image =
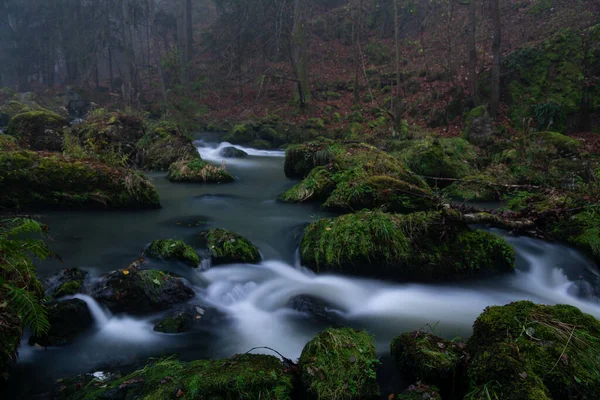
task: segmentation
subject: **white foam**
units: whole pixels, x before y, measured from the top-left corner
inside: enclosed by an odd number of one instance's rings
[[[252,160],[247,158],[225,158],[220,155],[220,152],[225,148],[230,147],[234,147],[245,152],[250,156],[255,157],[285,157],[285,151],[275,150],[260,150],[232,144],[227,142],[223,142],[217,145],[200,141],[197,142],[200,144],[197,148],[203,160],[218,163],[224,162],[227,164],[242,165],[252,165]]]

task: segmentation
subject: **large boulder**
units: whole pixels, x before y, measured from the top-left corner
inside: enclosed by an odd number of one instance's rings
[[[58,400],[111,399],[178,399],[260,399],[291,400],[293,391],[292,376],[286,372],[284,365],[277,357],[265,355],[246,354],[235,356],[229,359],[213,360],[201,360],[186,362],[175,360],[171,357],[150,363],[144,368],[123,377],[119,376],[108,379],[97,385],[89,383],[95,378],[91,374],[81,375],[74,378],[61,380],[57,383],[54,398]]]
[[[405,333],[393,339],[391,343],[391,354],[404,381],[415,382],[419,381],[439,387],[446,398],[454,398],[465,389],[465,371],[467,356],[464,350],[465,344],[446,340],[424,331],[415,332]]]
[[[508,400],[525,399],[593,399],[600,398],[600,362],[598,356],[600,352],[600,322],[593,317],[583,313],[575,307],[567,305],[545,306],[526,301],[521,301],[502,306],[488,307],[476,320],[473,327],[473,334],[466,343],[470,356],[470,363],[467,375],[472,386],[471,393],[483,395],[486,390],[489,398],[500,398]]]
[[[55,302],[47,306],[48,318],[50,325],[50,330],[43,336],[31,336],[28,343],[45,347],[50,346],[62,346],[71,343],[75,338],[86,330],[92,325],[93,321],[91,314],[85,302],[79,299],[70,299],[65,301]]]
[[[215,265],[237,263],[257,263],[262,259],[258,250],[249,240],[236,233],[225,229],[211,229],[200,234],[205,240],[211,255],[212,264]]]
[[[493,120],[488,113],[484,105],[472,109],[468,114],[464,125],[463,136],[471,143],[480,146],[485,146],[491,144],[494,140]]]
[[[45,110],[41,111],[31,111],[18,114],[10,120],[6,133],[17,138],[21,146],[34,150],[62,151],[64,128],[67,124],[67,120],[55,113]]]
[[[199,159],[187,160],[181,160],[174,163],[169,167],[167,178],[173,182],[187,182],[210,183],[226,183],[235,181],[235,178],[226,170],[225,166],[216,166],[209,164],[198,158]]]
[[[152,183],[144,176],[132,170],[115,168],[89,160],[79,160],[52,153],[39,153],[28,151],[0,152],[0,207],[27,209],[71,209],[94,208],[98,209],[115,208],[156,208],[160,206],[158,194]]]
[[[64,100],[64,104],[70,116],[74,118],[82,118],[86,115],[90,108],[90,103],[84,95],[83,91],[77,90],[72,87],[68,87],[65,93]]]
[[[154,240],[144,252],[145,255],[166,259],[173,259],[178,260],[194,268],[199,266],[200,262],[200,258],[194,249],[181,240],[163,239],[165,240]]]
[[[376,379],[376,370],[379,362],[376,356],[375,347],[371,335],[365,331],[360,331],[350,328],[343,328],[339,329],[328,329],[320,333],[305,346],[299,360],[301,379],[309,399],[334,400],[339,399],[358,400],[379,399],[380,389]]]
[[[432,194],[425,181],[409,171],[399,159],[366,144],[350,142],[337,142],[326,140],[289,147],[286,152],[285,171],[287,177],[305,177],[302,181],[280,196],[281,201],[292,202],[323,201],[323,207],[343,211],[354,211],[366,208],[384,208],[396,212],[409,212],[429,209],[438,205],[438,201]]]
[[[184,131],[175,124],[167,121],[161,121],[149,131],[138,141],[136,146],[137,152],[137,158],[141,167],[147,170],[155,170],[166,171],[174,163],[180,160],[187,160],[200,159],[198,151]]]
[[[219,151],[219,155],[225,158],[243,158],[249,156],[247,155],[249,154],[244,151],[232,146],[228,146]]]
[[[494,272],[509,272],[515,268],[515,252],[500,236],[481,230],[471,230],[454,211],[426,213],[422,212],[405,215],[383,213],[379,211],[363,211],[334,218],[325,218],[309,225],[301,242],[300,251],[303,264],[318,272],[327,271],[406,281],[441,281]]]
[[[90,289],[91,296],[114,312],[124,312],[137,314],[168,309],[174,305],[185,302],[194,297],[194,291],[186,285],[180,278],[158,270],[139,270],[136,263],[125,269],[114,271],[103,277]]]

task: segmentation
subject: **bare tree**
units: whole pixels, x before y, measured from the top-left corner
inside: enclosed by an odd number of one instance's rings
[[[491,86],[492,92],[490,113],[493,118],[496,118],[498,112],[500,97],[500,78],[501,56],[500,52],[501,44],[501,22],[499,6],[499,0],[491,0],[491,14],[493,29],[492,51],[493,55],[492,75]]]
[[[477,85],[477,59],[476,36],[476,15],[475,11],[476,7],[476,0],[471,0],[469,4],[468,17],[468,38],[469,60],[469,90],[473,101],[476,105],[478,104]]]

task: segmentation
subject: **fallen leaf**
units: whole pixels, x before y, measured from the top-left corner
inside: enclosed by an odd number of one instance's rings
[[[518,374],[522,379],[526,379],[528,375],[526,372],[522,372]]]
[[[126,270],[122,270],[122,272],[124,275],[128,275],[130,273],[129,270],[125,269]]]
[[[328,231],[332,230],[332,228],[330,227],[326,227],[325,230]]]
[[[179,388],[176,394],[176,397],[179,398],[183,396],[184,396],[184,392],[180,389]]]
[[[390,394],[388,397],[388,400],[392,400],[396,397],[395,396],[394,394]]]

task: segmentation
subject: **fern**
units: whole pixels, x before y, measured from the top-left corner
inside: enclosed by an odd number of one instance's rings
[[[24,289],[5,284],[4,287],[8,290],[10,299],[9,306],[14,307],[18,316],[22,319],[24,324],[28,327],[35,336],[40,336],[48,332],[50,328],[47,312],[45,308],[36,296]]]

